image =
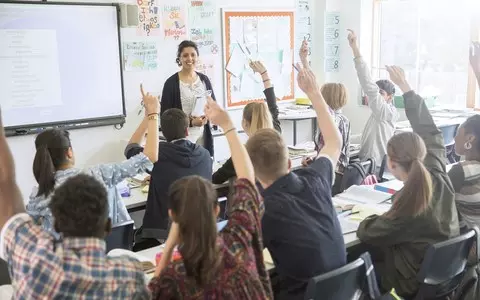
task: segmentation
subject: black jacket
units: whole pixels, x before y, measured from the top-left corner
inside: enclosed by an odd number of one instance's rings
[[[159,149],[159,159],[154,165],[151,175],[150,184],[145,213],[143,221],[142,238],[166,239],[168,235],[169,216],[168,215],[168,191],[171,184],[178,179],[192,175],[198,175],[210,181],[212,174],[212,160],[208,151],[201,146],[194,144],[187,140],[183,139],[171,143],[165,142],[160,142]],[[143,151],[143,148],[137,144],[131,144],[126,147],[125,154],[127,159]]]
[[[212,177],[212,182],[215,184],[220,184],[226,181],[231,178],[236,177],[236,173],[234,168],[232,159],[230,157],[222,166],[222,167],[215,172]],[[279,112],[273,87],[264,90],[264,92],[269,110],[272,116],[273,125],[276,130],[281,133],[281,129],[280,122],[278,119]]]
[[[166,81],[164,85],[162,94],[161,103],[161,115],[165,111],[171,108],[177,108],[183,110],[181,101],[180,90],[180,82],[178,72],[169,77]],[[210,152],[210,156],[213,157],[214,155],[213,139],[211,129],[209,121],[204,127],[204,131],[203,135],[204,139],[204,147]],[[202,82],[205,83],[206,89],[212,91],[211,97],[216,101],[215,95],[213,91],[212,85],[208,77],[202,73],[196,72]]]

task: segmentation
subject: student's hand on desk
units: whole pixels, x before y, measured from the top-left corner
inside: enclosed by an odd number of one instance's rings
[[[208,119],[214,124],[218,125],[225,131],[229,130],[234,127],[233,126],[232,122],[227,112],[222,109],[210,96],[205,107],[205,114]]]
[[[403,69],[397,66],[386,66],[386,69],[390,76],[391,81],[394,83],[398,86],[399,86],[403,93],[405,93],[411,90],[411,89],[406,79],[405,73]]]
[[[191,119],[191,123],[193,127],[201,127],[205,125],[207,123],[208,119],[204,116],[200,117],[190,117]]]
[[[476,74],[476,75],[480,73],[480,42],[472,42],[472,44],[470,48],[470,66],[471,64],[473,70]]]
[[[261,74],[267,72],[267,70],[266,68],[261,61],[250,61],[249,65],[254,72],[257,73]]]
[[[143,88],[143,86],[141,83],[140,88],[142,96],[142,101],[145,107],[146,113],[148,115],[157,113],[158,115],[160,112],[160,103],[158,97],[157,97],[145,92]]]

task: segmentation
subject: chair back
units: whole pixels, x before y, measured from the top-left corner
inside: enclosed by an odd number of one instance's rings
[[[476,238],[476,230],[471,230],[466,233],[452,239],[431,245],[428,249],[425,255],[419,272],[417,278],[421,285],[415,299],[427,299],[446,296],[453,292],[458,286],[463,276],[467,263],[469,253]]]
[[[316,300],[323,299],[336,300],[359,299],[362,294],[362,288],[365,284],[366,278],[365,261],[361,258],[358,259],[342,267],[310,279],[304,298],[306,300]]]
[[[117,224],[112,227],[112,230],[109,235],[105,238],[106,244],[106,249],[107,253],[113,249],[121,249],[132,250],[134,243],[134,221],[130,220],[122,223]]]
[[[357,162],[350,164],[345,168],[342,180],[338,192],[342,192],[349,188],[350,186],[355,185],[362,185],[366,177],[370,175],[374,175],[376,167],[374,159],[369,159],[362,162]]]

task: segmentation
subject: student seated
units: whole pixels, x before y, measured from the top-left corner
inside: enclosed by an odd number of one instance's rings
[[[252,164],[227,113],[220,108],[213,100],[209,98],[205,111],[209,120],[223,129],[231,151],[233,164],[238,178],[234,185],[234,192],[229,205],[230,210],[228,224],[217,234],[216,221],[219,210],[216,192],[212,183],[200,176],[188,176],[177,181],[170,187],[169,198],[172,224],[164,250],[154,276],[149,285],[154,299],[220,299],[224,300],[243,299],[273,299],[269,278],[262,256],[263,245],[260,221],[263,213],[263,204],[254,184],[255,180]],[[183,258],[172,262],[172,253],[176,247]]]
[[[191,175],[197,175],[211,181],[212,173],[212,160],[208,151],[203,147],[192,142],[187,139],[189,124],[189,118],[181,109],[172,108],[165,111],[161,117],[161,126],[166,142],[160,142],[158,155],[158,159],[154,164],[151,175],[145,214],[143,219],[143,223],[141,233],[141,237],[145,239],[153,238],[163,240],[167,238],[169,222],[168,211],[168,191],[172,183],[178,179]],[[133,157],[146,150],[140,145],[144,136],[147,125],[147,118],[145,118],[140,125],[130,140],[125,150],[125,154],[127,158]]]
[[[479,211],[480,199],[480,115],[475,115],[470,117],[458,128],[455,140],[455,150],[458,156],[465,156],[465,160],[453,166],[448,174],[452,182],[456,195],[455,199],[457,208],[461,222],[460,226],[466,229],[471,228],[476,225],[480,227],[480,215]],[[476,44],[476,49],[471,51],[470,63],[480,85],[480,44]]]
[[[105,185],[108,191],[109,215],[114,225],[131,219],[119,192],[115,186],[122,181],[152,168],[152,162],[156,162],[158,155],[158,120],[159,106],[157,97],[146,94],[143,99],[147,112],[150,116],[146,124],[148,128],[147,148],[145,152],[120,163],[101,164],[84,169],[75,168],[75,158],[70,138],[69,131],[57,129],[46,130],[39,134],[35,140],[36,153],[33,164],[33,174],[39,186],[34,187],[27,205],[27,212],[37,224],[58,237],[53,227],[54,221],[49,206],[52,195],[58,186],[71,177],[83,173],[92,175]]]
[[[340,83],[326,83],[321,88],[322,95],[330,109],[331,109],[334,120],[342,137],[342,146],[340,156],[335,169],[336,173],[341,176],[335,176],[337,180],[341,180],[344,169],[348,166],[350,158],[350,153],[349,149],[350,141],[350,123],[347,117],[343,115],[341,109],[347,104],[348,98],[348,93],[346,87]],[[300,49],[300,56],[303,65],[308,65],[307,57],[308,53],[308,43],[304,40]],[[318,132],[315,143],[316,149],[317,152],[321,150],[324,145],[323,136],[321,132]],[[312,162],[312,157],[307,157],[302,161],[302,165],[306,166]]]
[[[380,80],[375,83],[371,77],[370,71],[366,63],[362,57],[357,42],[357,37],[351,29],[348,38],[349,43],[354,55],[355,66],[360,84],[368,99],[368,105],[371,111],[371,115],[368,120],[363,131],[361,141],[361,146],[359,156],[362,161],[373,157],[378,166],[386,153],[387,142],[395,134],[395,124],[400,116],[392,102],[395,94],[395,87],[389,80]]]
[[[0,258],[8,262],[15,299],[150,299],[141,263],[127,257],[111,258],[106,256],[105,237],[111,229],[111,220],[108,216],[109,204],[106,190],[103,184],[91,176],[83,174],[70,177],[56,189],[48,204],[53,216],[55,230],[63,236],[63,241],[58,241],[41,227],[25,212],[23,199],[15,179],[15,168],[12,156],[6,140],[3,126],[0,119]]]
[[[412,90],[406,80],[404,71],[397,67],[386,67],[392,81],[399,86],[404,93],[406,115],[414,132],[406,132],[394,135],[387,144],[387,161],[389,169],[396,178],[404,182],[404,188],[394,195],[392,208],[384,215],[372,215],[361,222],[357,235],[361,241],[372,249],[371,253],[374,261],[375,271],[380,279],[380,286],[386,292],[394,288],[399,295],[408,298],[414,295],[420,286],[416,278],[426,251],[433,244],[459,235],[459,227],[456,206],[455,208],[453,186],[446,173],[446,155],[442,133],[435,124],[423,99]]]
[[[303,69],[299,66],[298,85],[310,99],[317,114],[318,125],[324,136],[324,146],[317,157],[308,167],[291,172],[288,150],[280,134],[272,129],[260,129],[249,139],[246,146],[254,166],[257,179],[264,190],[262,194],[265,205],[265,214],[262,220],[262,226],[265,246],[269,251],[275,264],[276,275],[272,279],[272,286],[276,299],[302,299],[309,279],[342,266],[346,263],[346,250],[340,225],[332,202],[331,193],[335,168],[340,152],[342,141],[336,125],[330,116],[328,107],[323,98],[312,71],[308,69]]]
[[[253,135],[257,130],[265,128],[274,128],[279,132],[281,132],[280,123],[278,119],[279,112],[274,91],[274,89],[267,70],[261,61],[250,61],[250,66],[255,73],[261,74],[265,89],[264,92],[268,107],[268,111],[264,103],[252,102],[246,105],[243,110],[242,126],[247,136]],[[236,176],[235,170],[231,159],[229,159],[212,175],[212,182],[215,184],[221,184]]]

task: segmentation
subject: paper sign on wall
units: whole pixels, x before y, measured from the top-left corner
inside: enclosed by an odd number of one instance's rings
[[[189,0],[189,21],[190,39],[195,42],[198,46],[201,54],[218,54],[218,46],[215,42],[215,35],[217,32],[216,26],[217,16],[216,2],[213,0],[205,0],[201,1],[195,0]]]
[[[147,71],[156,70],[158,65],[157,58],[158,58],[158,54],[156,42],[124,42],[123,45],[123,55],[124,67],[125,71]]]
[[[326,12],[325,15],[324,38],[325,55],[324,66],[325,72],[339,72],[340,68],[340,34],[341,22],[340,13],[335,11],[336,12]]]
[[[137,0],[138,9],[139,13],[139,23],[137,29],[137,35],[142,36],[156,36],[160,34],[160,13],[159,6],[157,3],[158,0]]]
[[[187,18],[185,5],[181,4],[176,4],[172,5],[166,4],[162,8],[162,19],[164,36],[165,40],[181,41],[187,39],[187,28],[186,24]]]

